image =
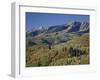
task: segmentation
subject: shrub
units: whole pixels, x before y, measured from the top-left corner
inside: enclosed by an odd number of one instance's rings
[[[50,61],[48,56],[43,55],[40,59],[40,62],[41,66],[48,66]]]
[[[54,61],[49,65],[56,65],[54,66],[61,65],[66,65],[67,63],[67,58],[62,58],[60,59],[59,59],[55,61]]]

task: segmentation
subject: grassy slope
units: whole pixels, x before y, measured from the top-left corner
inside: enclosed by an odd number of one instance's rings
[[[28,47],[27,46],[26,53],[26,65],[27,67],[36,66],[51,66],[56,65],[54,66],[63,65],[68,65],[83,64],[88,64],[89,62],[89,34],[87,33],[81,36],[80,37],[75,35],[76,34],[68,34],[71,36],[72,40],[67,41],[63,43],[53,45],[51,49],[49,49],[48,45],[44,44],[39,44],[34,46]],[[42,42],[40,41],[44,38],[48,39],[48,36],[49,35],[50,38],[54,40],[58,38],[58,37],[62,37],[61,38],[65,35],[66,35],[64,31],[63,33],[59,34],[60,33],[56,33],[58,34],[54,33],[49,34],[45,35],[40,35],[33,38],[33,39],[37,41],[37,43]],[[71,47],[76,48],[84,52],[83,55],[77,57],[75,56],[73,57],[68,55],[69,53],[69,48]]]

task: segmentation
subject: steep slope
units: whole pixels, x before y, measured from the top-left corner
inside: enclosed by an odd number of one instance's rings
[[[89,32],[89,23],[87,22],[74,22],[70,23],[62,25],[51,26],[48,28],[44,28],[38,29],[29,33],[27,33],[26,37],[26,41],[28,45],[33,45],[42,44],[53,45],[63,43],[73,39],[79,37],[84,34]]]
[[[50,27],[45,29],[45,28],[38,29],[33,31],[26,35],[32,36],[35,36],[40,34],[43,33],[52,33],[61,31],[66,30],[66,32],[89,32],[89,23],[87,22],[71,22],[73,23],[69,23],[61,25],[50,26]]]
[[[85,30],[85,32],[89,30],[89,23],[87,22],[73,22],[71,23],[70,23],[62,25],[58,25],[49,27],[47,32],[50,33],[51,31],[51,33],[60,31],[65,30],[67,31],[65,32],[84,32]]]

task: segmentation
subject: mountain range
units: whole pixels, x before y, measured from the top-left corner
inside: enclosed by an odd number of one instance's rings
[[[26,40],[28,45],[33,45],[42,44],[57,44],[66,42],[75,38],[76,37],[80,37],[80,36],[85,34],[88,33],[89,33],[89,22],[78,22],[74,21],[76,22],[71,22],[66,24],[58,25],[50,26],[47,28],[43,27],[42,26],[40,30],[40,28],[32,31],[30,32],[26,32]],[[30,44],[29,43],[30,41]]]
[[[40,30],[40,28],[30,32],[31,33],[29,33],[26,35],[34,36],[38,35],[42,33],[50,33],[57,32],[61,31],[66,30],[66,32],[89,32],[89,23],[87,22],[74,22],[70,23],[61,25],[50,26],[49,28],[44,28],[43,26]]]

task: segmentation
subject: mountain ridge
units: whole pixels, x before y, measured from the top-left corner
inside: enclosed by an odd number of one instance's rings
[[[73,22],[69,24],[67,23],[68,24],[57,25],[51,26],[47,28],[42,27],[40,30],[40,28],[30,32],[29,34],[30,36],[34,36],[38,35],[42,33],[49,33],[58,32],[63,30],[67,30],[65,31],[69,33],[72,32],[77,32],[75,33],[80,32],[88,32],[89,30],[89,23],[87,22]]]
[[[77,37],[79,37],[84,34],[89,32],[89,23],[87,22],[71,22],[73,23],[60,25],[51,26],[47,29],[48,28],[45,29],[44,27],[40,29],[38,29],[27,34],[26,35],[28,36],[26,37],[27,39],[28,44],[30,40],[32,44],[32,45],[43,44],[51,45],[52,44],[57,44],[66,42],[73,39]]]

